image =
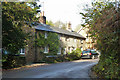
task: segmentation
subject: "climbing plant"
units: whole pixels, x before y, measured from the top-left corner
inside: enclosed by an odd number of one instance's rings
[[[44,32],[42,33],[43,32],[38,32],[36,41],[36,45],[41,48],[41,51],[44,52],[44,49],[42,49],[46,46],[50,47],[49,48],[49,54],[57,54],[58,51],[60,46],[60,42],[58,36],[58,34],[57,33],[47,32],[47,38],[45,38]]]

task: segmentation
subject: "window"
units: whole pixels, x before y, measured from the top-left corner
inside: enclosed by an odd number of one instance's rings
[[[88,34],[88,32],[86,37],[88,38],[89,37]]]
[[[61,38],[59,37],[61,37],[59,33],[58,35],[58,39],[61,40]]]
[[[70,49],[70,53],[71,53],[73,49],[71,47]]]
[[[45,32],[45,38],[47,38],[47,32]]]
[[[67,37],[66,36],[65,41],[67,41]]]
[[[76,42],[77,41],[74,37],[74,42]]]
[[[83,40],[81,40],[81,44],[83,44]]]
[[[57,54],[61,54],[61,48],[60,46]]]
[[[64,52],[64,54],[66,54],[66,50],[67,51],[65,47]]]
[[[67,37],[66,40],[69,41],[70,41],[69,37]]]
[[[45,46],[44,51],[44,53],[48,53],[49,49],[48,51],[48,46]]]
[[[73,49],[74,50],[76,50],[75,46]]]
[[[81,45],[80,49],[81,47],[81,51],[83,51],[83,47]]]
[[[20,50],[20,54],[25,54],[25,48],[21,48]]]

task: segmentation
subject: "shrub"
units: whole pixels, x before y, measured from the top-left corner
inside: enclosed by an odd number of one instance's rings
[[[80,59],[81,55],[81,51],[82,53],[81,49],[77,48],[76,50],[72,51],[72,53],[69,53],[68,56],[71,60],[75,60]]]
[[[22,56],[17,55],[19,56],[11,55],[6,55],[5,58],[6,56],[6,60],[2,61],[2,67],[3,69],[7,69],[14,68],[22,66],[26,64],[25,58],[26,57]]]

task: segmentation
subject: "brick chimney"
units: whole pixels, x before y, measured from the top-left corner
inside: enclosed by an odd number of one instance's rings
[[[39,20],[39,23],[46,24],[46,17],[44,16],[44,12],[45,11],[41,12]]]
[[[71,25],[70,21],[68,24],[67,22],[67,29],[68,31],[72,31]]]

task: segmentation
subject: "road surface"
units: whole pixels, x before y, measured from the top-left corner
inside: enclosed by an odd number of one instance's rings
[[[38,67],[27,68],[23,69],[8,71],[3,71],[3,78],[88,78],[89,80],[89,75],[88,75],[90,68],[94,65],[98,63],[98,59],[93,59],[95,60],[89,59],[85,59],[83,60],[78,60],[70,62],[57,63],[55,64],[46,65]]]

